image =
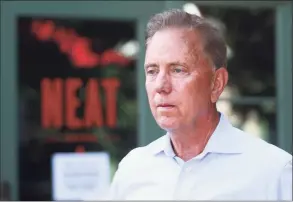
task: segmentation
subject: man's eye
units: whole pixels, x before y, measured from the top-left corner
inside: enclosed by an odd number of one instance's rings
[[[185,70],[181,67],[177,67],[179,66],[175,67],[172,69],[173,74],[174,73],[183,73],[184,71]]]
[[[182,71],[183,70],[179,68],[175,68],[174,71],[177,73],[181,73]]]
[[[156,73],[156,69],[151,68],[147,70],[147,74],[148,74],[152,75]]]
[[[150,74],[154,74],[156,72],[153,70],[148,70],[147,73]]]

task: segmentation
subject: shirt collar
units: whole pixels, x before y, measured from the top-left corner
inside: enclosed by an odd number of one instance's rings
[[[204,150],[200,155],[204,155],[208,153],[220,153],[233,154],[242,153],[242,142],[240,137],[235,133],[237,129],[233,127],[226,117],[221,113],[220,114],[220,119],[218,124],[215,130],[211,136]],[[167,132],[167,134],[160,138],[156,141],[154,143],[151,147],[151,152],[155,155],[156,155],[163,152],[168,156],[173,157],[175,157],[175,153],[172,147],[170,137]]]

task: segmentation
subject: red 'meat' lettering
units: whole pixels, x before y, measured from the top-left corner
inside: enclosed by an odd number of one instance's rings
[[[48,128],[52,127],[59,128],[62,126],[63,120],[62,121],[63,115],[62,117],[63,108],[62,101],[63,103],[62,94],[62,88],[63,83],[61,79],[57,79],[51,80],[47,78],[46,78],[41,81],[41,123],[44,128]]]
[[[104,79],[102,82],[102,86],[104,87],[106,94],[106,102],[107,104],[106,109],[107,125],[110,127],[115,127],[116,125],[117,114],[116,113],[117,109],[116,105],[117,99],[117,89],[120,85],[120,83],[118,79],[116,78],[110,78],[108,79]]]
[[[68,128],[73,129],[81,128],[83,126],[83,122],[76,116],[76,110],[80,105],[81,104],[77,97],[76,96],[76,90],[82,86],[82,82],[81,79],[75,78],[73,78],[71,79],[66,80],[65,90],[66,92],[66,116],[66,124]]]
[[[85,124],[87,127],[93,126],[96,126],[101,127],[103,124],[103,119],[102,106],[99,89],[98,85],[98,81],[94,79],[90,79],[88,82],[86,89],[85,112],[84,110],[84,114]]]

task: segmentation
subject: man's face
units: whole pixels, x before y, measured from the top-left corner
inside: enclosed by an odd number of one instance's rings
[[[212,95],[214,81],[214,72],[210,60],[204,55],[201,39],[198,34],[191,30],[175,28],[171,28],[157,32],[148,43],[145,57],[146,89],[151,110],[154,117],[159,126],[164,129],[169,131],[190,126],[196,122],[197,118],[206,114],[210,108],[215,99]]]

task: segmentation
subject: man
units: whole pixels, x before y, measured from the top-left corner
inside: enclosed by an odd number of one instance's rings
[[[119,167],[114,177],[111,188],[111,198],[117,200],[292,200],[292,156],[284,151],[274,146],[233,127],[224,115],[217,112],[216,103],[228,81],[228,74],[226,66],[226,45],[219,31],[204,19],[180,10],[170,10],[156,15],[151,18],[147,26],[145,65],[146,80],[145,84],[151,111],[158,125],[167,131],[166,135],[144,147],[134,149],[120,162]]]

